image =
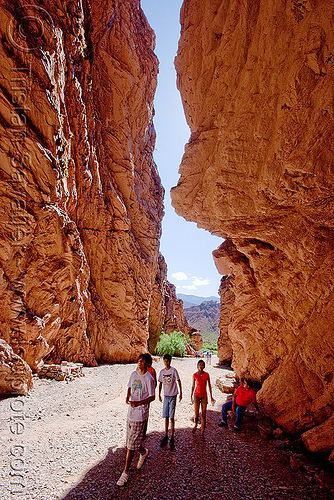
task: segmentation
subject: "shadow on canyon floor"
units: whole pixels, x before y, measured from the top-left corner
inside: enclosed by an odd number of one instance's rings
[[[212,367],[215,368],[221,369],[233,372],[234,374],[234,372],[233,368],[229,365],[225,364],[218,364],[212,363]],[[206,362],[206,359],[203,358],[205,362]],[[210,367],[210,364],[209,365]]]
[[[329,500],[331,494],[308,480],[306,474],[292,472],[289,462],[289,453],[285,450],[277,450],[272,441],[261,438],[255,430],[248,429],[237,435],[229,428],[222,429],[217,427],[220,417],[220,411],[208,410],[208,425],[205,440],[201,439],[199,430],[193,435],[191,426],[184,428],[176,428],[176,449],[172,450],[158,446],[164,433],[155,431],[148,433],[146,443],[150,453],[141,470],[136,469],[138,457],[136,453],[131,466],[129,481],[125,487],[119,488],[115,484],[123,469],[126,451],[124,446],[108,450],[106,457],[87,472],[80,482],[64,496],[63,500],[83,500],[136,499],[174,500],[178,499],[193,500],[205,499],[236,500],[240,499],[275,500],[285,499],[290,500]]]

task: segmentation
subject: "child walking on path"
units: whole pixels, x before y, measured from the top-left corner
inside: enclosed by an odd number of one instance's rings
[[[204,371],[205,366],[205,362],[203,360],[199,360],[197,364],[198,371],[193,375],[193,382],[191,392],[191,403],[195,405],[195,425],[192,432],[195,433],[197,428],[199,415],[199,409],[201,405],[201,412],[202,416],[201,423],[201,436],[204,437],[204,433],[206,424],[206,413],[208,401],[207,392],[206,386],[208,385],[212,404],[216,403],[212,395],[212,390],[211,386],[210,377],[208,373]]]
[[[165,420],[165,435],[161,441],[160,446],[165,446],[168,441],[169,418],[171,422],[171,429],[170,448],[173,449],[175,445],[174,440],[175,423],[174,418],[177,395],[179,391],[179,401],[182,401],[182,387],[180,378],[177,370],[173,367],[171,367],[171,360],[172,358],[170,354],[165,354],[163,358],[165,366],[165,368],[160,371],[158,379],[159,383],[159,400],[162,401],[161,394],[162,385],[164,390],[163,413],[163,417]],[[179,390],[178,392],[177,382],[179,386]]]
[[[149,403],[155,399],[155,386],[154,379],[147,370],[151,357],[149,353],[139,355],[137,370],[130,375],[126,399],[126,403],[130,405],[129,407],[127,419],[126,444],[127,450],[124,469],[119,479],[116,484],[119,486],[123,486],[127,483],[129,475],[129,469],[136,449],[138,448],[140,453],[138,462],[137,469],[141,468],[148,454],[148,449],[142,446],[143,436],[143,431],[148,418],[149,408]]]
[[[152,362],[152,358],[150,355],[150,359],[148,367],[147,365],[147,370],[152,376],[154,380],[155,385],[155,389],[157,386],[157,380],[156,371],[154,367],[153,369]],[[148,424],[148,419],[147,419],[144,426],[143,435],[143,439],[146,439]]]

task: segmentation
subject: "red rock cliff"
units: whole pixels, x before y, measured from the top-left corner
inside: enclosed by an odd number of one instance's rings
[[[93,364],[97,362],[134,361],[139,353],[146,350],[149,330],[150,299],[158,270],[159,244],[163,211],[163,190],[152,156],[155,140],[153,124],[153,102],[158,64],[154,51],[154,35],[141,10],[139,0],[47,1],[32,5],[28,1],[2,1],[0,21],[2,35],[1,68],[0,221],[0,306],[1,336],[35,371],[45,357]]]
[[[248,375],[264,383],[259,398],[276,423],[291,432],[302,431],[326,421],[333,414],[334,370],[333,195],[333,114],[334,60],[333,3],[322,0],[306,1],[222,0],[185,0],[181,13],[182,31],[176,63],[178,81],[188,122],[192,133],[182,161],[178,186],[171,191],[177,213],[227,240],[213,253],[219,271],[228,277],[228,306],[229,321],[226,326],[233,350],[233,366],[239,376]],[[327,434],[330,425],[319,427],[319,434]],[[328,442],[327,450],[334,446]]]
[[[190,327],[184,313],[182,300],[177,298],[175,286],[167,280],[167,266],[164,258],[160,253],[158,264],[158,270],[155,281],[151,298],[149,322],[149,346],[150,352],[154,353],[159,338],[162,331],[169,334],[175,330],[191,336],[191,341],[195,349],[199,350],[203,343],[201,336],[196,333],[194,328]]]

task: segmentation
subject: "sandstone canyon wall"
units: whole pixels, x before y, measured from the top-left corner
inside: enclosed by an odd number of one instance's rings
[[[155,141],[153,101],[158,65],[154,51],[155,37],[141,9],[139,0],[70,0],[61,2],[48,0],[32,4],[23,0],[3,0],[1,4],[1,22],[0,195],[0,336],[36,372],[44,359],[76,361],[91,365],[101,362],[133,362],[139,353],[147,350],[151,301],[159,269],[159,247],[164,192],[152,157]],[[155,301],[156,310],[164,305]]]
[[[220,317],[219,326],[220,334],[217,343],[219,361],[223,364],[229,364],[232,360],[233,353],[232,344],[229,335],[230,320],[232,307],[234,303],[235,295],[233,289],[232,276],[223,276],[219,289],[220,301]]]
[[[178,214],[226,240],[214,253],[216,265],[228,281],[224,285],[228,298],[225,308],[229,319],[224,326],[233,348],[233,366],[238,376],[248,375],[263,383],[259,398],[276,423],[289,432],[303,432],[312,427],[319,440],[304,437],[310,449],[317,451],[317,442],[327,442],[326,451],[334,447],[331,419],[334,406],[334,300],[333,187],[334,157],[332,145],[334,126],[333,118],[334,62],[334,3],[323,0],[277,0],[270,2],[263,0],[185,0],[181,13],[182,31],[176,63],[178,83],[191,133],[180,168],[180,180],[172,192],[173,204]]]

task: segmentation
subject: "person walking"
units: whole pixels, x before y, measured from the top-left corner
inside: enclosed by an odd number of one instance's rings
[[[136,449],[139,449],[139,457],[137,469],[141,468],[149,452],[142,444],[144,427],[148,418],[149,408],[149,403],[155,399],[155,386],[154,379],[147,370],[150,363],[150,354],[146,353],[139,356],[137,370],[131,373],[128,384],[128,388],[126,398],[126,404],[129,404],[127,420],[126,441],[126,446],[127,450],[124,469],[117,483],[117,486],[123,486],[127,483],[129,476],[129,469]]]
[[[174,418],[175,412],[177,395],[179,392],[179,401],[182,401],[182,384],[177,370],[173,367],[171,367],[171,362],[172,358],[170,354],[165,354],[163,358],[165,366],[160,372],[158,377],[159,385],[159,399],[162,403],[161,393],[162,387],[164,392],[163,409],[163,413],[162,415],[165,420],[165,435],[161,441],[160,446],[162,447],[166,445],[168,441],[168,437],[169,419],[171,423],[171,429],[170,448],[174,450],[175,444],[174,440],[175,424]],[[179,390],[178,392],[177,382],[179,386]]]
[[[156,371],[152,364],[153,361],[151,355],[150,356],[150,360],[147,370],[152,376],[154,380],[155,385],[155,389],[157,386],[157,380]],[[148,418],[145,423],[144,429],[143,432],[143,439],[146,439],[148,424]]]
[[[209,374],[204,371],[205,366],[205,362],[203,360],[199,360],[197,364],[197,372],[193,376],[193,381],[191,391],[191,403],[195,405],[195,425],[192,431],[194,434],[197,428],[199,416],[199,410],[201,406],[201,413],[202,417],[201,422],[201,436],[204,437],[204,435],[206,424],[206,413],[208,401],[207,392],[207,386],[208,386],[212,403],[212,404],[216,403],[212,395],[212,389]]]

